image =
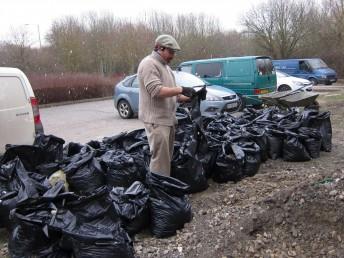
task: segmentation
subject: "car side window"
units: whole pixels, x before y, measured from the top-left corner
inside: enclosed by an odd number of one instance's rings
[[[311,70],[308,65],[305,61],[299,61],[299,66],[300,70],[305,71],[311,71]]]
[[[15,107],[21,106],[28,101],[24,88],[24,87],[20,79],[16,77],[0,77],[0,109],[9,109]]]
[[[222,63],[218,62],[213,62],[211,63],[206,63],[198,64],[196,65],[196,69],[195,71],[197,76],[199,76],[202,78],[221,77],[222,73],[222,69],[223,67]]]
[[[139,83],[137,75],[134,80],[132,82],[131,87],[134,88],[139,88]]]
[[[123,81],[122,85],[123,83],[123,86],[127,87],[131,87],[132,81],[133,81],[133,77],[131,77],[129,78],[124,81]]]
[[[185,65],[187,66],[182,66],[180,67],[180,71],[190,73],[192,72],[192,65]]]

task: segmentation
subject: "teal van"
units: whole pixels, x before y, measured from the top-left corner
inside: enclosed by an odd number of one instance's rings
[[[182,62],[178,67],[179,70],[191,73],[198,76],[213,85],[219,85],[230,89],[234,91],[243,99],[245,104],[248,105],[259,106],[261,103],[259,96],[276,90],[276,74],[273,67],[271,58],[266,56],[246,56],[242,57],[232,57],[197,60]]]

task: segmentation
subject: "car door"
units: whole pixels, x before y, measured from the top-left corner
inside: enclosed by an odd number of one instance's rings
[[[309,78],[312,71],[311,67],[308,64],[305,60],[300,60],[298,66],[299,64],[298,74],[296,74],[296,77],[298,77],[302,78],[307,79]]]
[[[4,152],[6,144],[32,144],[35,136],[35,131],[33,113],[28,93],[25,89],[25,84],[19,77],[13,76],[0,76],[0,153]]]
[[[128,94],[131,100],[132,101],[131,106],[134,112],[138,112],[139,98],[139,85],[138,78],[136,75],[135,77],[132,81],[130,87],[128,89]]]

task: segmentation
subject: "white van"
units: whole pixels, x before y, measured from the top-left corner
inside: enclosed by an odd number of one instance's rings
[[[25,74],[20,70],[16,68],[12,68],[0,67],[0,155],[4,153],[6,144],[14,144],[19,145],[26,144],[28,145],[33,144],[35,137],[37,133],[43,133],[43,127],[40,118],[38,102],[34,95],[32,88]]]

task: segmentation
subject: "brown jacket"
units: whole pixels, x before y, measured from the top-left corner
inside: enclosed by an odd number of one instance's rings
[[[176,87],[175,79],[171,69],[164,60],[157,52],[153,51],[152,54],[144,58],[139,65],[138,70],[138,79],[140,87],[139,96],[139,119],[145,123],[160,124],[158,125],[172,126],[176,124],[177,122],[175,115],[176,109],[176,97],[158,97],[158,94],[162,86],[167,87]]]

